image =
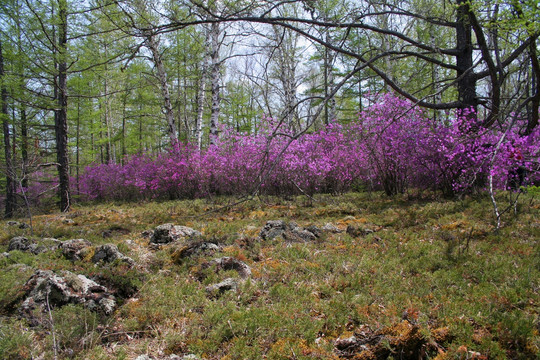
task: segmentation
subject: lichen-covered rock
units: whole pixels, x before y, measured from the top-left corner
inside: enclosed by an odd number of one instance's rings
[[[92,247],[92,243],[87,240],[83,239],[73,239],[71,240],[63,241],[59,244],[59,248],[61,249],[64,256],[69,259],[74,261],[78,260],[82,260],[88,253]]]
[[[318,227],[314,225],[311,225],[304,229],[314,235],[317,238],[321,237],[323,234],[323,230]]]
[[[144,354],[143,355],[139,355],[135,360],[151,360],[153,359],[148,356],[149,355]]]
[[[330,223],[326,223],[322,228],[323,231],[331,233],[340,233],[344,231],[342,230],[341,230],[334,225]]]
[[[179,248],[173,252],[172,257],[173,261],[177,263],[182,262],[183,259],[196,255],[203,254],[212,254],[219,250],[219,247],[215,244],[210,242],[206,242],[194,242],[190,244],[183,246]]]
[[[29,226],[28,224],[23,222],[21,223],[17,221],[7,221],[6,225],[13,227],[18,227],[20,229],[26,229],[30,228],[30,224]]]
[[[407,321],[402,322],[374,331],[365,326],[354,332],[353,336],[344,339],[338,338],[334,343],[335,348],[338,355],[345,358],[372,359],[385,359],[393,354],[398,353],[402,358],[411,359],[421,358],[421,354],[431,345],[429,344],[417,325],[414,325]]]
[[[357,337],[353,335],[353,336],[346,338],[343,339],[339,338],[334,342],[334,346],[340,351],[346,352],[350,349],[358,348],[357,347],[362,344],[358,344],[359,341]]]
[[[68,271],[62,271],[59,275],[49,270],[39,270],[25,283],[26,298],[22,304],[20,310],[22,315],[30,319],[34,318],[33,314],[36,309],[46,312],[50,308],[55,308],[70,304],[81,304],[93,311],[100,311],[110,315],[116,308],[116,301],[114,296],[109,292],[107,288],[82,275],[77,275]]]
[[[117,236],[127,235],[131,233],[131,230],[127,228],[118,225],[114,225],[107,229],[102,232],[102,237],[105,238],[109,238]]]
[[[145,230],[141,232],[141,236],[144,238],[148,238],[149,239],[153,236],[154,232],[154,230]]]
[[[238,272],[239,276],[243,279],[245,279],[251,275],[251,268],[245,263],[235,258],[229,257],[223,257],[221,258],[215,259],[208,263],[208,266],[216,265],[216,271],[225,270],[234,270]]]
[[[211,295],[217,295],[230,290],[236,290],[238,287],[238,280],[231,278],[227,278],[219,283],[208,286],[207,286],[205,290]]]
[[[183,357],[178,357],[178,359],[172,359],[172,354],[170,360],[176,360],[180,359],[181,360],[200,360],[200,359],[197,355],[193,354],[189,354],[185,355],[181,356]]]
[[[318,237],[318,235],[315,235],[312,231],[299,227],[295,222],[290,222],[287,229],[282,236],[286,241],[292,242],[301,241],[307,242],[316,240]],[[320,231],[317,227],[317,233],[321,234]]]
[[[42,239],[39,241],[35,241],[35,240],[20,236],[18,236],[11,239],[8,246],[8,252],[11,251],[17,250],[25,252],[30,252],[34,254],[38,254],[53,249],[57,245],[59,241],[55,239],[49,238]]]
[[[134,265],[134,260],[126,256],[119,251],[116,245],[112,244],[106,244],[97,248],[92,258],[92,262],[96,263],[102,261],[106,263],[110,263],[119,260],[124,261],[130,265]]]
[[[282,220],[269,220],[262,229],[260,233],[260,237],[264,240],[272,240],[277,237],[282,235],[287,229],[287,224]]]
[[[352,225],[348,225],[347,230],[346,228],[346,233],[353,237],[367,236],[366,235],[376,232],[373,229],[357,227]]]
[[[9,251],[7,252],[16,250],[23,251],[30,251],[34,250],[37,246],[36,242],[33,240],[22,236],[18,236],[13,238],[9,241],[8,250]]]
[[[157,244],[165,244],[174,242],[181,239],[190,238],[195,236],[199,236],[202,234],[200,232],[191,228],[184,226],[176,225],[168,223],[156,227],[153,234],[150,239],[150,243]]]
[[[272,240],[279,236],[289,242],[295,242],[302,241],[306,242],[315,240],[322,235],[322,230],[313,225],[306,228],[302,228],[293,222],[287,223],[282,220],[271,220],[266,223],[260,233],[260,237],[264,240]]]

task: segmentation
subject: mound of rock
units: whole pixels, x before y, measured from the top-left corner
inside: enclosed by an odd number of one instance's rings
[[[353,237],[360,237],[365,236],[371,234],[375,232],[373,229],[360,227],[355,226],[351,225],[347,225],[346,233]]]
[[[224,257],[215,259],[202,266],[207,267],[216,266],[216,271],[227,270],[235,270],[239,275],[243,279],[245,279],[251,275],[251,268],[245,263],[235,258],[229,257]]]
[[[426,346],[434,346],[434,344],[428,344],[417,325],[412,324],[407,321],[404,321],[388,327],[374,331],[365,326],[356,331],[353,336],[344,339],[338,338],[334,344],[336,352],[340,357],[364,359],[386,359],[391,355],[397,353],[403,358],[410,359],[422,358],[421,353],[426,350]]]
[[[43,252],[48,251],[56,247],[59,242],[58,240],[49,238],[42,239],[38,241],[21,236],[13,237],[9,242],[8,247],[8,252],[12,251],[17,250],[25,252],[29,252],[33,254],[38,254]]]
[[[107,288],[82,275],[77,275],[68,271],[62,271],[60,275],[48,270],[39,270],[25,283],[26,298],[22,304],[20,310],[23,316],[32,319],[34,310],[39,309],[43,312],[48,311],[49,308],[55,308],[70,304],[81,304],[93,311],[100,311],[108,315],[112,313],[116,307],[116,298],[109,292]]]
[[[96,249],[94,255],[91,260],[95,263],[101,262],[109,263],[113,262],[117,260],[123,261],[130,265],[134,265],[135,264],[134,260],[126,256],[119,251],[117,246],[113,244],[106,244],[101,246]]]
[[[17,250],[25,252],[30,252],[34,254],[37,254],[46,250],[46,248],[37,244],[34,240],[22,236],[18,236],[13,238],[9,241],[8,252],[12,251]]]
[[[57,246],[61,249],[64,256],[72,261],[81,260],[88,254],[93,244],[89,241],[84,239],[73,239],[71,240],[63,241]]]
[[[296,223],[292,222],[288,223],[282,220],[271,220],[266,223],[260,233],[260,237],[264,240],[272,240],[280,236],[285,240],[290,242],[303,241],[314,241],[322,235],[322,230],[313,225],[306,228],[299,227]]]
[[[213,243],[209,242],[201,241],[197,241],[199,242],[194,242],[187,245],[181,247],[174,251],[172,258],[174,262],[179,263],[183,261],[183,259],[193,256],[203,254],[209,255],[214,253],[219,250],[219,246]]]
[[[344,231],[342,230],[341,230],[334,225],[330,223],[326,223],[321,229],[322,230],[325,232],[334,233],[340,233]]]
[[[244,282],[251,274],[251,268],[244,262],[235,258],[229,257],[222,257],[203,264],[201,268],[205,269],[211,267],[215,267],[216,272],[220,271],[233,270],[237,272],[240,277],[239,279],[232,278],[228,278],[218,283],[206,287],[206,290],[209,294],[214,296],[219,295],[228,290],[237,290],[239,283]]]
[[[23,222],[22,223],[15,221],[8,221],[6,224],[9,226],[14,227],[18,227],[20,229],[27,229],[31,227],[27,224]]]
[[[216,284],[210,285],[205,288],[206,292],[210,294],[211,295],[218,295],[223,293],[227,291],[233,290],[231,291],[237,290],[239,283],[237,279],[229,278],[226,279]]]
[[[150,239],[150,243],[155,244],[166,244],[174,242],[180,240],[193,237],[202,235],[200,232],[189,227],[167,223],[168,224],[163,224],[156,227]]]

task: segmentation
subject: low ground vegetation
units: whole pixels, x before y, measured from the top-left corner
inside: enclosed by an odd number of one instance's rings
[[[505,212],[501,229],[496,232],[489,198],[485,195],[466,196],[459,199],[441,199],[437,193],[427,192],[389,197],[382,192],[360,192],[337,196],[321,195],[284,198],[262,197],[228,207],[238,199],[227,197],[177,201],[79,205],[69,214],[34,215],[32,228],[22,225],[25,219],[2,223],[0,230],[0,350],[1,359],[135,359],[145,354],[149,359],[383,359],[387,358],[460,359],[531,359],[540,354],[540,248],[539,197],[533,192],[522,194],[517,203],[518,213]],[[62,301],[53,288],[33,312],[20,310],[37,288],[30,288],[29,280],[38,272],[90,279],[94,292],[83,301]],[[110,315],[89,304],[100,303],[96,291],[116,301]],[[149,231],[168,223],[184,227],[163,226],[159,229],[179,230],[167,241]],[[508,194],[501,192],[496,199],[502,204]],[[84,285],[70,282],[72,292]],[[19,235],[29,240],[11,241]]]

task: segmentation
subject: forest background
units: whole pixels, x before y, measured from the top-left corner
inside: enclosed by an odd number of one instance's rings
[[[227,194],[343,192],[355,187],[383,188],[389,195],[405,192],[410,188],[434,189],[450,196],[479,189],[490,190],[533,184],[538,172],[538,120],[540,67],[538,61],[539,11],[537,1],[279,1],[157,1],[51,1],[9,0],[2,3],[1,48],[2,104],[5,213],[9,218],[16,209],[53,200],[66,212],[74,199],[103,198],[177,198]]]

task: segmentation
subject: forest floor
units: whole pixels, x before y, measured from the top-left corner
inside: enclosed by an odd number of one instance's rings
[[[78,205],[68,214],[53,213],[33,216],[31,229],[18,226],[28,218],[17,219],[19,224],[2,221],[0,230],[0,294],[0,359],[327,359],[471,359],[538,358],[540,351],[540,198],[525,194],[519,198],[517,217],[510,211],[503,216],[503,227],[496,232],[492,205],[487,195],[444,201],[433,194],[389,198],[380,193],[352,193],[338,196],[316,195],[314,201],[301,196],[288,199],[269,197],[246,201],[227,208],[233,198],[139,203]],[[93,311],[80,304],[56,302],[47,293],[46,306],[22,317],[21,303],[30,296],[31,288],[27,281],[37,270],[68,271],[86,276],[107,287],[116,298],[117,308],[109,315]],[[61,249],[39,252],[9,250],[10,240],[19,235],[37,243],[85,238],[93,246],[78,258],[67,259]],[[203,234],[162,245],[150,245],[149,231],[166,222],[199,230]],[[134,263],[118,260],[108,263],[91,261],[100,245],[114,243],[121,253],[133,259]],[[287,230],[264,239],[259,236],[268,220],[284,220]],[[219,291],[210,287],[228,278],[233,279]],[[195,248],[189,244],[214,243],[217,247]],[[504,205],[504,194],[500,194],[499,203]]]

